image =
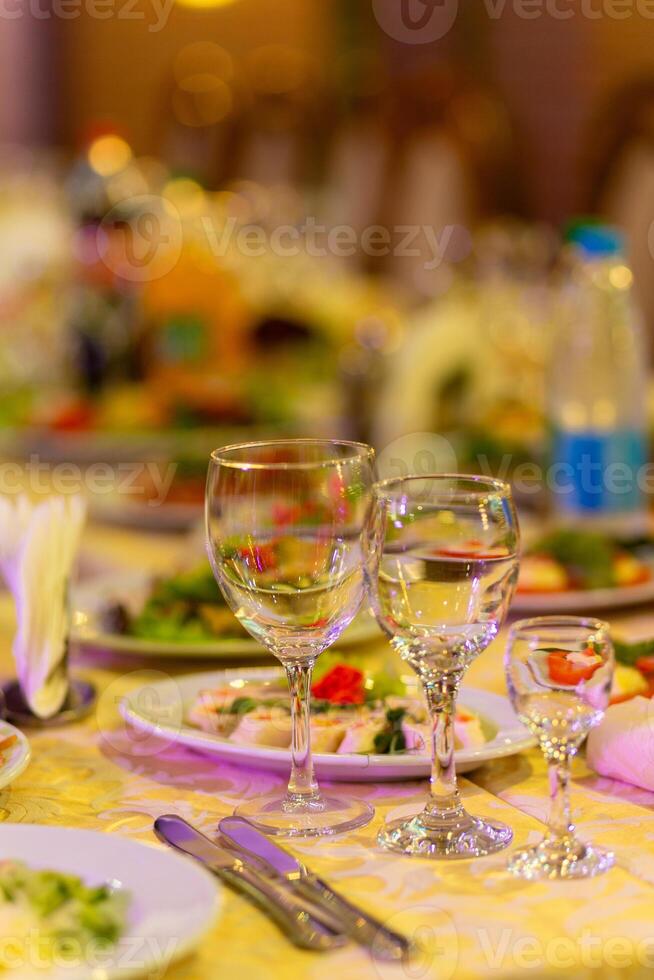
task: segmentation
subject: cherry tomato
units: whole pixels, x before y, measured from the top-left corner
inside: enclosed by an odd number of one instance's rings
[[[563,686],[576,686],[579,682],[590,679],[597,668],[601,666],[601,662],[591,662],[587,665],[581,664],[568,660],[568,651],[554,651],[548,654],[548,667],[550,679]],[[584,650],[584,655],[590,657],[594,656],[593,650]]]

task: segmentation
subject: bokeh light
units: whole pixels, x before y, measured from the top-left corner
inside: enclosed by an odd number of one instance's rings
[[[108,177],[117,173],[124,169],[130,161],[132,156],[132,151],[128,143],[121,137],[114,134],[108,134],[99,137],[92,142],[88,150],[88,161],[92,169],[101,176]]]

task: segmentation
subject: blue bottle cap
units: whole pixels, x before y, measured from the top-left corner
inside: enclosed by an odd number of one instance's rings
[[[621,255],[624,250],[624,235],[618,229],[611,226],[599,224],[579,224],[572,228],[568,235],[568,241],[580,251],[586,258],[608,258]]]

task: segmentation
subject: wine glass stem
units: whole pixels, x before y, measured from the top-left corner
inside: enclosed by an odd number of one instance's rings
[[[570,776],[570,762],[567,753],[560,758],[548,760],[548,766],[550,789],[550,801],[549,830],[550,837],[558,839],[573,835],[574,827],[571,821],[569,786]]]
[[[440,679],[436,682],[425,681],[424,685],[432,724],[432,767],[430,785],[430,796],[423,817],[426,822],[440,827],[458,819],[463,812],[457,785],[454,756],[454,720],[460,675],[452,675]]]
[[[295,801],[318,799],[318,785],[314,774],[311,750],[310,715],[311,678],[315,660],[311,659],[284,664],[291,694],[292,756],[292,765],[287,794]]]

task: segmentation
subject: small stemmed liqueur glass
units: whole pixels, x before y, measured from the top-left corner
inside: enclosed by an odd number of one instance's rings
[[[346,441],[288,440],[229,446],[211,454],[206,495],[206,518],[209,555],[215,577],[231,609],[248,632],[280,660],[286,671],[291,694],[292,766],[287,794],[247,801],[236,810],[268,834],[304,837],[340,833],[369,822],[374,810],[365,802],[337,795],[322,796],[315,778],[311,755],[310,722],[311,672],[318,656],[338,638],[357,613],[365,593],[364,554],[371,511],[375,453],[366,445]]]
[[[614,854],[578,840],[571,820],[569,793],[570,763],[590,729],[600,723],[608,703],[614,667],[614,654],[607,623],[590,618],[547,616],[515,622],[511,630],[505,656],[507,683],[512,704],[520,719],[538,739],[549,768],[551,806],[548,833],[537,846],[515,853],[508,867],[516,875],[530,879],[543,878],[551,879],[589,877],[607,871],[614,863]]]
[[[390,822],[377,838],[384,847],[401,853],[442,858],[468,858],[492,853],[508,845],[513,835],[507,826],[468,815],[462,804],[455,775],[453,723],[459,686],[467,666],[494,639],[506,615],[517,580],[519,530],[510,489],[505,483],[492,479],[455,475],[437,475],[391,479],[377,484],[367,569],[373,608],[381,626],[395,648],[417,673],[423,686],[431,717],[433,758],[430,797],[423,811],[414,817]]]

